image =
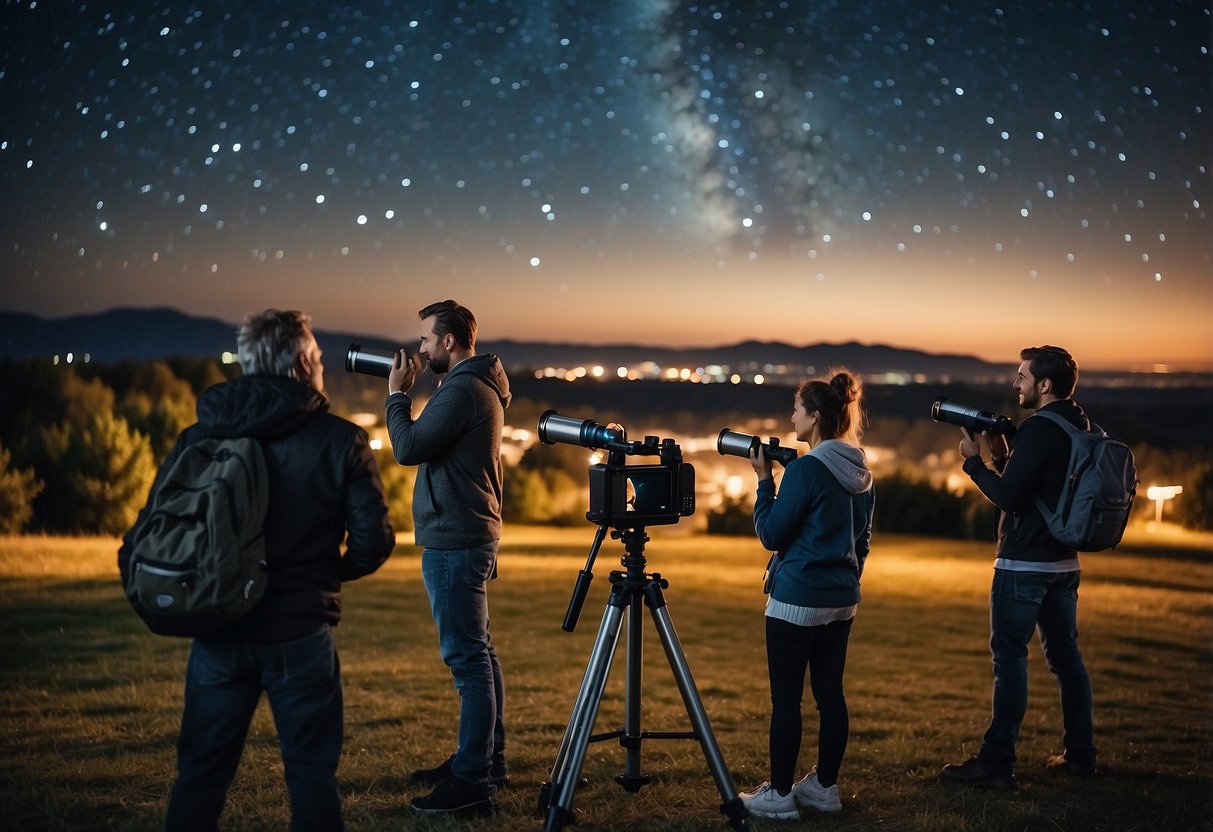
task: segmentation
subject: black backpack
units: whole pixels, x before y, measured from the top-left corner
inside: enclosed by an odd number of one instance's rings
[[[264,595],[267,586],[264,526],[269,491],[266,464],[260,443],[252,438],[207,438],[185,448],[155,490],[151,502],[130,533],[131,548],[126,595],[153,633],[190,637],[212,634],[244,616]]]
[[[1035,413],[1061,426],[1071,438],[1071,452],[1065,480],[1056,509],[1050,510],[1038,496],[1034,498],[1052,536],[1075,551],[1100,551],[1115,547],[1120,541],[1126,526],[1137,484],[1137,472],[1132,451],[1125,443],[1111,438],[1101,429],[1094,425],[1090,431],[1081,430],[1060,415],[1044,410]]]

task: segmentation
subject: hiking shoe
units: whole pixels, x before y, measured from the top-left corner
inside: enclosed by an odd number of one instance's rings
[[[963,763],[945,765],[940,775],[940,781],[979,788],[987,788],[999,790],[1011,790],[1016,788],[1016,780],[1010,769],[997,767],[977,757],[971,757]]]
[[[782,820],[799,820],[799,813],[796,800],[791,791],[786,795],[780,795],[767,781],[751,792],[740,793],[739,797],[750,814],[770,818]]]
[[[1046,768],[1052,771],[1060,771],[1071,776],[1084,778],[1096,775],[1096,767],[1094,762],[1086,763],[1080,763],[1070,760],[1064,755],[1052,755],[1046,759]]]
[[[456,776],[452,775],[438,785],[430,795],[414,798],[409,804],[414,812],[429,814],[464,812],[468,813],[489,814],[494,808],[492,797],[496,789],[493,785],[480,786]]]
[[[801,780],[794,784],[791,793],[799,805],[813,808],[821,812],[837,812],[843,808],[839,797],[837,784],[827,787],[821,785],[817,777],[816,767]]]
[[[415,770],[411,775],[412,781],[425,785],[437,785],[452,776],[451,765],[456,756],[453,754],[441,764],[432,768]],[[504,754],[493,756],[490,766],[490,778],[495,786],[505,786],[510,779]]]

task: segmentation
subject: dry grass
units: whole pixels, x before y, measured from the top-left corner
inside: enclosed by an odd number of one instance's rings
[[[1044,771],[1044,757],[1060,750],[1060,718],[1053,684],[1036,649],[1031,660],[1031,702],[1021,735],[1020,791],[1006,796],[946,788],[934,781],[940,766],[974,751],[988,716],[990,679],[987,639],[988,547],[960,542],[878,536],[864,584],[865,600],[854,628],[847,679],[853,731],[841,778],[845,812],[805,820],[824,830],[1213,830],[1213,739],[1210,685],[1213,680],[1213,554],[1208,539],[1137,535],[1115,553],[1085,556],[1080,621],[1083,648],[1093,677],[1102,775],[1092,781],[1060,780]],[[171,779],[187,642],[150,636],[127,607],[117,586],[113,539],[0,538],[0,611],[4,661],[0,676],[0,829],[158,829]],[[510,527],[505,534],[500,579],[492,590],[494,630],[507,676],[512,783],[499,794],[500,811],[491,819],[418,822],[408,811],[409,770],[440,761],[453,747],[458,700],[437,654],[414,547],[405,544],[379,574],[346,588],[346,619],[337,631],[346,682],[347,736],[340,774],[350,830],[391,828],[535,830],[543,825],[534,812],[540,783],[547,778],[601,616],[608,576],[622,550],[609,540],[594,567],[597,578],[576,632],[559,629],[577,571],[583,566],[593,531]],[[761,618],[763,556],[753,539],[692,537],[676,527],[652,530],[648,565],[670,579],[669,608],[722,751],[740,788],[766,779],[767,689]],[[698,745],[685,741],[647,741],[642,760],[654,783],[632,795],[611,782],[622,769],[623,752],[614,742],[591,745],[584,772],[589,782],[576,793],[577,829],[636,828],[678,830],[725,828],[716,791]],[[225,816],[225,829],[284,829],[288,815],[273,725],[264,706],[259,710]],[[687,731],[685,712],[651,624],[646,623],[644,730]],[[623,714],[623,657],[618,656],[602,705],[597,730],[618,727]],[[813,730],[808,719],[802,767],[812,765]],[[757,829],[787,828],[778,822],[758,820]]]

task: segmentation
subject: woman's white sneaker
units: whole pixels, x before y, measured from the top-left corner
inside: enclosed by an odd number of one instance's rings
[[[799,820],[799,813],[794,795],[794,790],[782,796],[767,782],[763,784],[753,791],[741,793],[739,797],[750,814],[770,818],[784,820]]]
[[[817,778],[816,768],[801,780],[794,784],[791,794],[799,805],[810,807],[822,812],[836,812],[841,810],[842,806],[838,793],[838,788],[836,784],[829,787],[822,786]]]

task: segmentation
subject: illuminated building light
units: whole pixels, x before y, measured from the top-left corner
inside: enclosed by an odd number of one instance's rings
[[[1164,503],[1183,492],[1183,487],[1179,485],[1168,485],[1166,486],[1151,486],[1147,489],[1146,494],[1147,498],[1155,502],[1155,522],[1161,522]]]

